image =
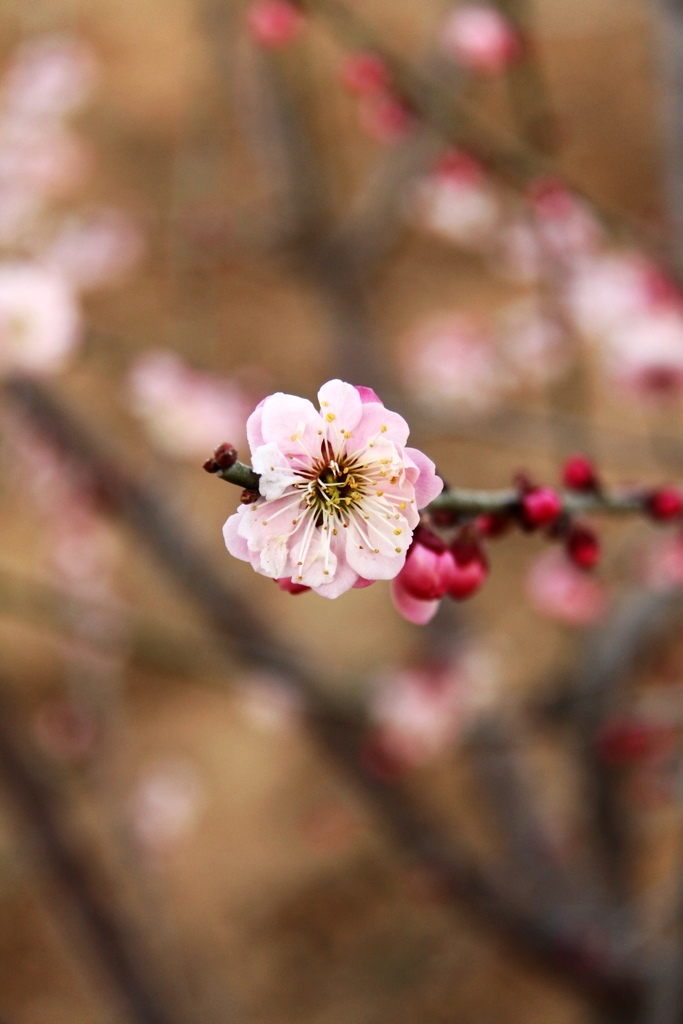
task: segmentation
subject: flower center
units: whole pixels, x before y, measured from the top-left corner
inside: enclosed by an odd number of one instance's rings
[[[359,477],[359,467],[343,456],[336,459],[321,460],[315,467],[316,476],[310,480],[307,486],[306,502],[310,510],[316,511],[317,523],[321,523],[324,515],[332,515],[339,519],[354,506],[361,503],[364,493],[362,481]]]

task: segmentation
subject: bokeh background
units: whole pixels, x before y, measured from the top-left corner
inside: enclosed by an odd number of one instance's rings
[[[667,182],[667,77],[662,73],[666,14],[636,0],[544,0],[512,9],[533,41],[511,72],[473,73],[442,42],[452,7],[437,0],[311,3],[299,35],[281,48],[263,44],[238,0],[4,1],[0,15],[0,215],[1,270],[20,261],[67,276],[79,340],[62,364],[39,369],[39,393],[57,404],[37,412],[5,363],[0,492],[0,670],[9,757],[0,756],[0,1019],[7,1024],[95,1024],[128,1020],[321,1024],[617,1020],[612,1006],[563,977],[598,970],[611,958],[644,965],[650,1020],[673,1020],[683,1007],[656,964],[678,962],[679,757],[676,745],[682,682],[676,628],[683,559],[677,533],[636,519],[599,524],[605,554],[597,574],[581,574],[548,539],[515,534],[490,543],[491,580],[470,603],[448,603],[429,627],[410,626],[397,614],[384,583],[328,603],[310,594],[291,597],[225,552],[220,527],[237,506],[240,491],[201,470],[216,443],[232,441],[246,462],[245,417],[263,396],[278,390],[311,397],[333,375],[373,386],[412,423],[412,442],[432,456],[448,484],[476,488],[505,488],[519,470],[557,484],[562,460],[578,449],[594,458],[605,481],[650,484],[679,477],[683,338]],[[309,666],[322,692],[370,723],[357,755],[368,777],[402,790],[431,821],[557,931],[580,922],[585,946],[558,951],[559,977],[490,911],[472,915],[466,872],[461,900],[428,871],[429,850],[395,840],[375,804],[309,727],[300,693],[257,653],[274,638]],[[63,156],[60,139],[40,136],[48,191],[22,208],[29,171],[12,155],[11,74],[27,47],[47,38],[70,53],[66,66],[81,69],[83,95],[59,122],[78,152]],[[226,627],[183,581],[170,534],[154,546],[61,434],[65,414],[110,482],[112,460],[140,483],[263,626],[250,653],[225,641]],[[343,84],[348,58],[375,39],[396,59],[397,78],[424,96],[439,131],[414,110],[376,108]],[[129,995],[131,972],[116,973],[116,944],[83,916],[92,901],[109,909],[124,947],[168,1015]],[[617,647],[609,702],[589,702],[597,655]],[[621,327],[642,331],[621,350],[602,324],[614,304]],[[501,154],[519,141],[537,155],[521,174]],[[67,849],[70,883],[48,838],[55,833]],[[660,328],[664,304],[667,336],[650,359],[648,343]]]

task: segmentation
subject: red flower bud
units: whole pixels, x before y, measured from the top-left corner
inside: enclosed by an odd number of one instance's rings
[[[453,556],[444,543],[428,530],[418,527],[407,556],[405,564],[399,575],[402,587],[413,597],[419,600],[431,601],[443,598],[451,584],[455,567]]]
[[[549,487],[538,487],[523,494],[520,500],[523,524],[530,529],[534,529],[551,525],[558,519],[562,511],[562,505],[561,498],[555,490]]]
[[[247,11],[247,25],[253,40],[258,44],[265,47],[275,49],[283,48],[296,39],[302,30],[305,18],[301,10],[287,0],[253,0]]]
[[[218,469],[228,469],[234,465],[238,457],[238,453],[235,447],[229,443],[225,442],[216,447],[214,451],[213,459]]]
[[[588,492],[597,490],[599,485],[594,465],[587,457],[579,454],[570,457],[564,462],[562,477],[564,486],[569,490]]]
[[[456,600],[462,600],[474,595],[482,586],[488,575],[488,563],[483,550],[476,540],[466,537],[456,538],[450,549],[454,564],[454,570],[448,590],[449,596]]]
[[[666,753],[670,746],[673,738],[671,728],[659,723],[649,723],[621,718],[608,721],[599,732],[595,740],[598,756],[607,764],[614,767],[622,767],[661,753]]]
[[[667,521],[680,517],[683,512],[683,494],[677,488],[669,487],[662,487],[650,492],[646,497],[646,508],[653,519],[660,521]]]
[[[598,562],[601,555],[601,549],[599,540],[595,532],[588,527],[581,524],[573,524],[566,539],[566,550],[571,561],[577,566],[584,569],[592,569]]]
[[[388,90],[390,82],[390,73],[384,60],[377,54],[370,51],[360,52],[348,54],[340,68],[340,80],[344,87],[350,92],[356,95],[370,95]]]

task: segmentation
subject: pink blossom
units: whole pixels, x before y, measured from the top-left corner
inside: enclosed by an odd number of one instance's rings
[[[539,385],[555,380],[566,372],[570,366],[573,353],[571,342],[557,322],[541,312],[538,302],[522,299],[501,310],[499,332],[501,353],[506,361],[511,378],[519,385]]]
[[[554,179],[542,179],[534,182],[530,191],[530,203],[536,219],[536,227],[543,256],[550,256],[562,264],[575,263],[595,255],[604,239],[602,228],[589,206],[579,197],[574,194],[561,182]]]
[[[683,587],[683,536],[678,534],[655,539],[641,554],[640,558],[639,573],[644,582],[653,589],[663,590]]]
[[[443,486],[430,459],[417,450],[406,446],[409,425],[397,414],[386,410],[373,392],[358,389],[337,379],[324,384],[318,393],[320,412],[307,400],[280,392],[265,399],[248,419],[247,430],[254,470],[260,474],[260,497],[252,505],[242,505],[224,526],[224,537],[230,554],[249,562],[257,572],[275,579],[289,578],[329,598],[338,597],[362,580],[391,579],[402,569],[413,532],[419,521],[418,511],[439,494]]]
[[[680,397],[683,392],[683,314],[677,310],[664,310],[641,315],[621,324],[609,334],[604,344],[603,353],[607,371],[613,382],[627,391],[645,398]]]
[[[527,595],[531,604],[538,613],[568,625],[577,626],[588,625],[603,617],[607,610],[608,602],[604,586],[597,579],[571,563],[564,553],[552,550],[546,552],[535,561],[527,577],[526,586]]]
[[[421,404],[438,413],[458,416],[488,412],[500,402],[507,382],[504,370],[488,335],[478,327],[476,323],[460,316],[443,316],[425,321],[404,339],[401,353],[402,369],[405,384]]]
[[[384,145],[395,145],[405,141],[413,132],[416,122],[414,114],[398,99],[385,90],[361,96],[358,108],[360,124],[369,137]]]
[[[370,716],[377,728],[374,738],[382,753],[400,767],[410,768],[430,761],[460,738],[463,733],[491,703],[494,696],[497,672],[489,651],[469,645],[443,663],[402,670],[380,680],[370,700]]]
[[[151,853],[161,853],[173,847],[191,831],[199,819],[205,800],[204,786],[194,765],[181,759],[170,759],[146,769],[138,781],[130,797],[128,811],[133,832],[137,841]]]
[[[409,203],[411,215],[420,224],[437,235],[457,244],[481,249],[489,246],[500,217],[500,203],[481,165],[466,153],[453,151],[440,161],[432,173],[418,182]]]
[[[678,296],[672,286],[665,287],[666,280],[657,268],[636,253],[599,256],[587,261],[578,269],[567,291],[567,305],[579,329],[588,336],[599,340],[638,316],[655,311],[662,312],[674,309],[679,305]]]
[[[52,270],[31,263],[7,262],[0,264],[0,372],[24,371],[29,372],[53,372],[61,370],[80,339],[81,331],[81,319],[74,295],[64,280]]]
[[[96,83],[98,72],[97,60],[86,42],[68,34],[55,34],[35,37],[23,43],[15,55],[5,77],[4,86],[5,103],[12,113],[34,118],[58,118],[73,113],[87,101]]]
[[[440,43],[444,52],[467,68],[482,74],[498,74],[504,71],[520,57],[522,50],[521,41],[510,22],[493,6],[485,3],[465,3],[455,9],[447,18],[440,31]]]
[[[102,208],[85,217],[74,217],[66,221],[57,235],[40,253],[41,261],[57,268],[68,281],[79,291],[115,286],[122,281],[141,255],[143,244],[141,232],[134,220],[124,212],[111,208]]]
[[[166,453],[178,457],[200,457],[215,446],[217,440],[236,442],[244,436],[244,427],[250,404],[238,386],[231,381],[212,376],[189,367],[170,351],[148,351],[136,359],[129,377],[130,402],[132,410],[143,422],[153,443]]]

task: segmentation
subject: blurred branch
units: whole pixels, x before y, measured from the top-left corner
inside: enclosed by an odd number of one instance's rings
[[[145,545],[198,603],[222,640],[251,660],[279,671],[303,699],[311,736],[366,800],[397,846],[427,869],[454,906],[472,912],[498,940],[506,942],[508,949],[601,1003],[635,1008],[642,989],[639,975],[630,967],[595,953],[589,937],[580,930],[566,927],[561,914],[548,918],[543,907],[521,908],[508,892],[508,879],[479,867],[465,847],[432,822],[403,789],[372,774],[362,758],[364,730],[320,685],[294,654],[274,639],[264,624],[253,617],[240,598],[213,570],[169,511],[169,500],[132,480],[110,456],[103,456],[96,444],[41,385],[17,377],[5,383],[3,392],[17,410],[86,473],[104,501],[131,526]]]
[[[196,673],[197,665],[216,666],[216,655],[205,636],[183,632],[137,616],[129,609],[86,600],[49,583],[28,578],[0,566],[0,615],[14,618],[29,624],[48,628],[61,632],[73,627],[73,619],[94,611],[108,615],[115,614],[122,622],[126,658],[140,668],[175,675],[191,676]],[[98,634],[95,638],[81,637],[78,643],[95,646],[103,653],[107,654],[106,639]],[[117,636],[115,645],[118,651],[121,638]]]
[[[91,854],[67,827],[67,812],[60,797],[38,772],[18,736],[20,731],[6,694],[0,691],[0,771],[6,792],[33,843],[48,866],[51,874],[68,900],[70,910],[87,940],[87,946],[118,995],[130,1018],[140,1024],[178,1024],[179,1018],[170,1006],[157,981],[152,981],[147,965],[147,959],[134,941],[130,928],[114,908],[108,892],[110,885],[94,868]],[[8,689],[3,680],[2,691]]]
[[[595,634],[593,642],[587,645],[570,685],[573,695],[572,721],[579,752],[579,762],[584,769],[583,804],[588,834],[594,838],[604,880],[622,906],[626,894],[633,851],[633,836],[621,793],[619,770],[607,764],[600,752],[597,740],[602,726],[622,710],[626,699],[626,686],[660,646],[662,638],[680,620],[681,592],[662,591],[648,594],[632,594],[627,598],[609,623]]]
[[[556,120],[551,107],[548,86],[539,58],[533,32],[531,5],[528,0],[496,0],[499,9],[512,25],[524,48],[522,58],[511,65],[506,74],[512,108],[518,127],[520,137],[542,154],[552,155],[557,148]]]
[[[658,60],[660,83],[660,130],[663,154],[663,184],[672,255],[677,264],[683,262],[683,8],[679,0],[655,0],[653,7],[655,22],[655,45]]]

